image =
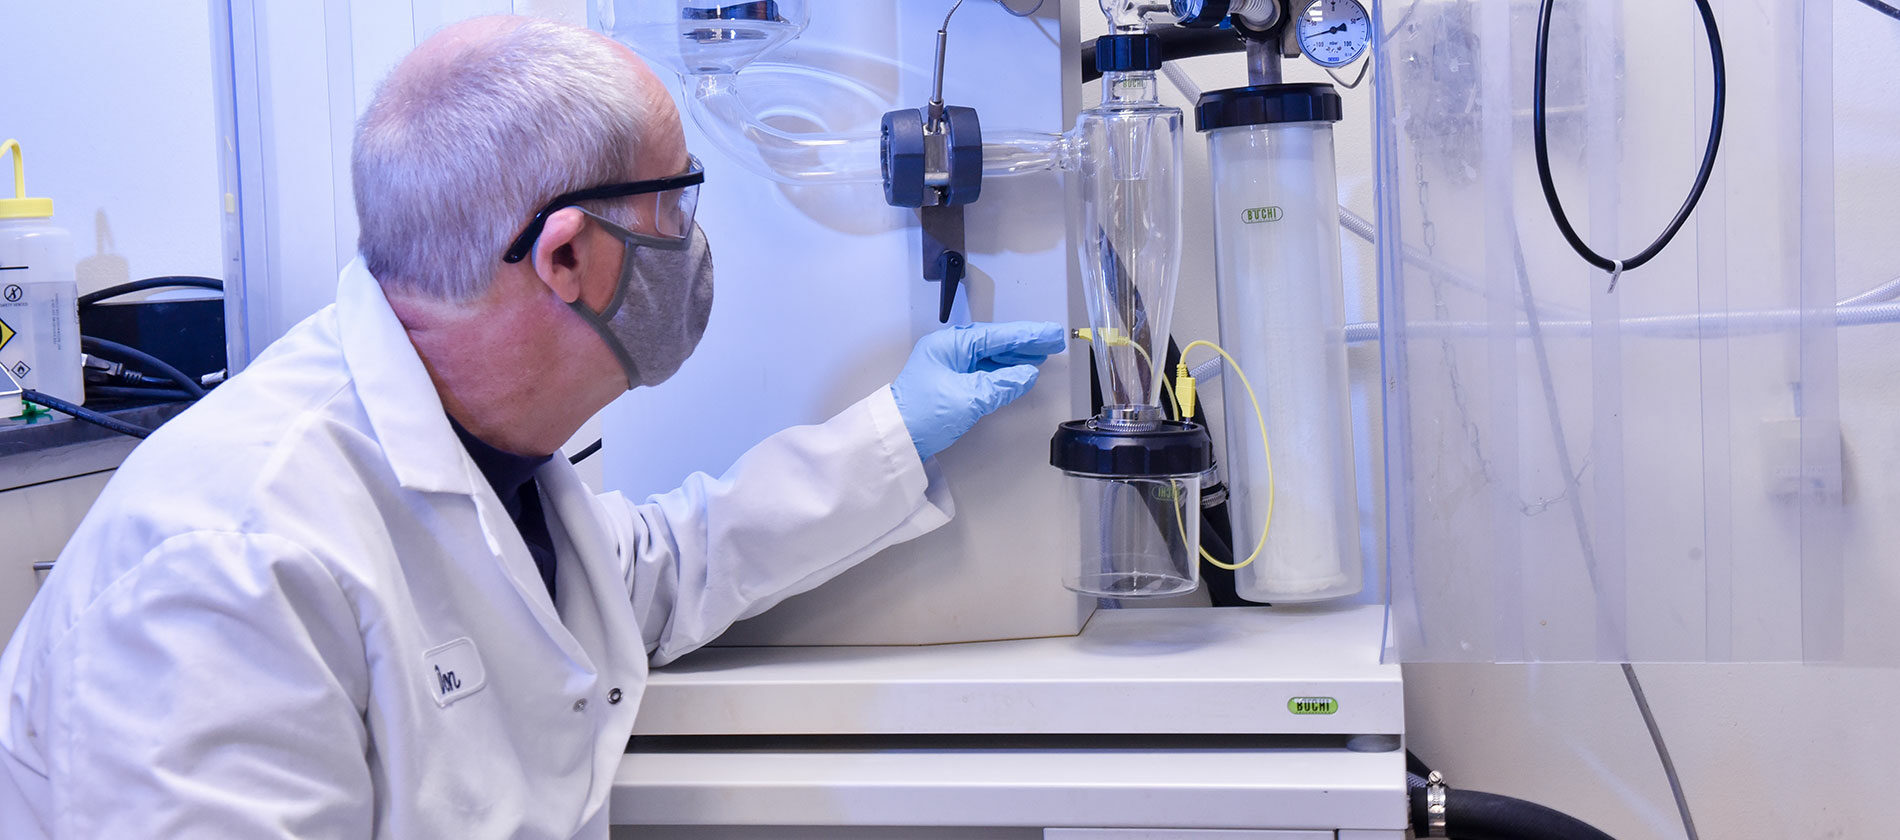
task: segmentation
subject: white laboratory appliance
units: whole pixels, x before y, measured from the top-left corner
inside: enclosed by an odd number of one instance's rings
[[[611,801],[613,823],[629,837],[1398,840],[1408,825],[1400,670],[1388,657],[1381,605],[1134,609],[1132,597],[1194,591],[1202,488],[1213,445],[1201,425],[1168,418],[1164,392],[1183,203],[1214,200],[1182,192],[1183,112],[1156,102],[1159,64],[1138,3],[1050,3],[1026,18],[995,2],[969,3],[944,24],[948,4],[735,3],[622,0],[596,3],[596,24],[676,73],[690,141],[708,162],[699,220],[720,248],[721,301],[701,350],[674,381],[623,398],[608,421],[609,485],[637,492],[671,485],[690,470],[717,466],[775,427],[820,419],[884,380],[946,307],[955,320],[1040,319],[1089,326],[1105,404],[1090,408],[1089,351],[1080,346],[1046,365],[1040,386],[937,458],[958,507],[954,523],[736,628],[716,645],[654,672]],[[950,204],[955,176],[938,172],[916,215],[888,206],[875,156],[905,141],[878,133],[878,115],[926,103],[946,114],[968,105],[982,118],[982,196],[948,224],[928,208]],[[1082,15],[1106,15],[1117,40],[1101,50],[1103,104],[1082,109],[1078,26]],[[932,266],[931,242],[968,260],[960,290],[918,282],[916,265]],[[617,440],[695,440],[670,452],[611,445]],[[745,411],[674,412],[661,405],[732,406],[743,385]],[[1316,295],[1343,294],[1334,269],[1310,281]]]

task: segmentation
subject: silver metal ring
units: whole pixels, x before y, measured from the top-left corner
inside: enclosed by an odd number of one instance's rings
[[[1440,772],[1432,771],[1427,778],[1427,816],[1426,837],[1448,837],[1447,828],[1447,810],[1446,803],[1448,789]]]

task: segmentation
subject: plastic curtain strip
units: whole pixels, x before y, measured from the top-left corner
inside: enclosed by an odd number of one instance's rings
[[[1734,86],[1769,93],[1729,103],[1730,132],[1701,204],[1675,241],[1613,296],[1602,293],[1602,273],[1576,258],[1534,200],[1527,60],[1535,31],[1506,4],[1418,1],[1382,10],[1407,19],[1377,46],[1381,77],[1375,95],[1381,324],[1348,324],[1349,340],[1380,339],[1385,399],[1387,535],[1395,646],[1404,661],[1822,661],[1844,658],[1846,627],[1871,615],[1851,612],[1854,566],[1843,553],[1843,421],[1838,329],[1900,322],[1893,283],[1844,297],[1835,290],[1833,77],[1825,4],[1783,4],[1762,15],[1723,15],[1724,35],[1761,46],[1754,61],[1728,67]],[[1710,63],[1691,4],[1558,3],[1549,58],[1550,160],[1579,230],[1610,253],[1641,245],[1680,196],[1681,178],[1663,177],[1694,163],[1709,129]]]

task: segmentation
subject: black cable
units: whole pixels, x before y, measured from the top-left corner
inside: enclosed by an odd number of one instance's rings
[[[1660,760],[1685,829],[1687,840],[1699,840],[1699,834],[1695,826],[1678,773],[1644,691],[1632,664],[1626,662],[1620,665]]]
[[[104,300],[150,289],[163,288],[202,288],[223,292],[223,284],[220,280],[205,277],[176,275],[148,278],[117,285],[80,296],[77,302],[78,308],[84,308]]]
[[[89,399],[106,399],[136,401],[167,402],[189,401],[197,399],[186,392],[170,388],[131,387],[101,385],[87,385],[86,390]]]
[[[1879,13],[1899,21],[1900,19],[1900,9],[1879,0],[1858,0],[1861,4]]]
[[[90,336],[81,336],[81,349],[87,353],[113,359],[120,362],[136,364],[177,384],[182,390],[196,398],[204,397],[206,390],[196,380],[168,363],[143,351],[115,342]]]
[[[603,443],[602,439],[598,439],[585,447],[578,453],[570,457],[570,464],[577,464],[600,451]]]
[[[1160,40],[1161,54],[1166,61],[1244,51],[1247,42],[1231,28],[1210,28],[1163,27],[1149,33]],[[1095,63],[1095,44],[1091,42],[1083,45],[1080,54],[1081,78],[1084,83],[1099,80],[1101,74]]]
[[[1724,121],[1726,80],[1725,61],[1718,28],[1708,0],[1693,0],[1701,17],[1710,50],[1713,68],[1713,105],[1709,134],[1702,161],[1688,196],[1662,233],[1647,247],[1630,258],[1621,261],[1602,256],[1585,244],[1568,219],[1556,190],[1549,161],[1546,98],[1549,38],[1554,0],[1542,0],[1536,41],[1532,116],[1536,163],[1542,191],[1553,218],[1568,244],[1588,263],[1615,276],[1646,264],[1664,249],[1684,224],[1698,202],[1708,182],[1717,156]]]
[[[151,430],[132,425],[103,414],[27,388],[21,395],[27,400],[115,432],[142,439],[150,435]]]

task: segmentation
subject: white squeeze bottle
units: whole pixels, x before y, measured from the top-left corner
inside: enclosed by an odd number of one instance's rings
[[[12,154],[13,197],[0,197],[0,363],[26,388],[77,404],[84,402],[74,251],[69,232],[48,223],[54,209],[51,198],[27,198],[21,146],[12,138],[0,145],[0,158]]]

